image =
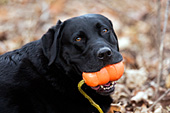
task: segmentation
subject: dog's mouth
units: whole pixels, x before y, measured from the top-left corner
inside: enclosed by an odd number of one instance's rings
[[[103,85],[99,85],[95,87],[90,87],[98,93],[102,95],[107,95],[105,96],[109,95],[114,92],[116,83],[115,81],[111,82],[107,82],[109,83]]]
[[[83,72],[82,77],[83,75],[83,79],[88,86],[89,86],[98,93],[102,95],[108,95],[112,93],[113,91],[114,93],[115,85],[116,85],[115,80],[116,82],[119,78],[120,79],[124,72],[124,65],[122,61],[120,62],[115,64],[111,64],[104,67],[99,71],[95,72]]]

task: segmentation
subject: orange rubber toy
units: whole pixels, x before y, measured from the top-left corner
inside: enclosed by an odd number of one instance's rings
[[[96,72],[89,73],[83,72],[82,77],[83,75],[83,79],[88,86],[95,87],[99,85],[103,85],[109,82],[110,81],[115,81],[119,79],[123,75],[124,71],[124,65],[122,61],[121,62],[114,64],[109,65],[102,68],[100,71]]]

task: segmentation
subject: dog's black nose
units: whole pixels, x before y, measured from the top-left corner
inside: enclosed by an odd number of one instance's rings
[[[110,58],[112,56],[112,52],[110,48],[106,47],[102,47],[104,48],[100,48],[97,52],[97,57],[102,60],[106,60]]]

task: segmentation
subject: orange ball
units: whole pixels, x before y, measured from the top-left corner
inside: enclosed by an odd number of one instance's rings
[[[118,62],[120,63],[113,64],[103,67],[100,71],[96,72],[90,72],[92,73],[88,72],[90,73],[83,72],[82,77],[83,75],[83,79],[88,86],[95,87],[99,85],[103,85],[109,82],[110,81],[115,81],[119,79],[123,75],[124,71],[124,66],[123,62]]]

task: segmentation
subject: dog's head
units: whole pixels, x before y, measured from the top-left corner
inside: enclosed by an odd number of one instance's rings
[[[54,64],[60,65],[66,72],[73,71],[77,73],[77,75],[81,76],[83,72],[95,72],[106,66],[106,65],[113,64],[120,62],[122,60],[122,56],[119,52],[118,42],[117,37],[113,29],[113,27],[111,21],[107,18],[101,15],[97,14],[89,14],[81,16],[72,18],[65,21],[64,22],[58,21],[57,25],[53,27],[42,37],[43,51],[45,55],[49,60],[49,65]]]

